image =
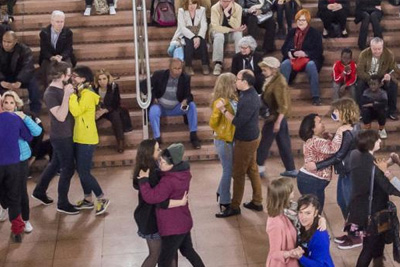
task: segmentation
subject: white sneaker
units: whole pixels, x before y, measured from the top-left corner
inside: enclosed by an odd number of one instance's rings
[[[114,6],[109,6],[109,15],[116,15],[116,11]]]
[[[388,136],[386,130],[384,129],[380,130],[378,132],[381,139],[387,139]]]
[[[90,16],[91,14],[91,9],[92,8],[88,7],[85,9],[84,16]]]
[[[33,230],[33,228],[30,222],[28,221],[24,221],[25,225],[24,230],[25,233],[31,233]]]
[[[7,220],[8,211],[7,209],[3,209],[0,205],[0,222],[3,222]]]
[[[213,75],[218,76],[221,74],[222,70],[222,65],[220,64],[215,64],[213,72]]]

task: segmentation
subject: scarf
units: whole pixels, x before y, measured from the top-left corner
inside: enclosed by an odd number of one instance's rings
[[[301,28],[296,28],[294,39],[294,47],[296,51],[302,50],[302,47],[305,37],[307,34],[310,26],[308,26],[303,30],[299,29]]]

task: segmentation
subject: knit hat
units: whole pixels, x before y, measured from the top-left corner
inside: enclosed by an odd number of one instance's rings
[[[184,147],[182,143],[173,143],[175,144],[171,144],[166,150],[166,153],[164,154],[168,155],[170,156],[165,159],[166,160],[168,164],[176,165],[182,162],[183,158],[184,151]]]
[[[265,66],[272,68],[279,68],[280,66],[280,62],[277,58],[273,57],[266,57],[262,59],[264,60],[258,63],[259,67],[267,67]]]

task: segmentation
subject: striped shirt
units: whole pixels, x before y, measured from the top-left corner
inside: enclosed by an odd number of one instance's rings
[[[179,78],[175,78],[169,77],[164,95],[159,99],[158,100],[161,106],[165,108],[166,109],[172,109],[177,105],[179,104],[179,101],[178,101],[176,96],[178,83]]]

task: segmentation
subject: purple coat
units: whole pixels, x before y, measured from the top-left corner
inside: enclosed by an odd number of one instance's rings
[[[191,178],[189,166],[188,162],[184,162],[174,167],[171,171],[165,172],[161,172],[161,179],[158,185],[153,188],[152,189],[147,178],[139,179],[140,192],[144,200],[145,201],[150,204],[156,204],[168,199],[181,199],[186,191],[188,192]],[[157,208],[156,213],[158,229],[161,236],[166,236],[184,234],[190,232],[193,225],[191,214],[187,203],[185,206],[165,209]]]

